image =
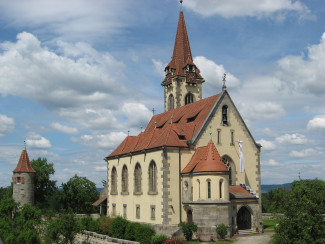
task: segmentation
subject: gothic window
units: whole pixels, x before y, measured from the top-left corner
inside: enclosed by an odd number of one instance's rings
[[[157,170],[156,165],[154,161],[151,161],[150,165],[149,166],[149,192],[153,193],[156,192],[157,192]]]
[[[174,109],[174,97],[171,93],[168,98],[168,110],[170,110]]]
[[[231,144],[233,147],[234,143],[234,131],[231,131]]]
[[[141,167],[139,163],[137,163],[135,167],[134,174],[134,192],[136,193],[140,193],[142,192],[141,181]]]
[[[221,131],[219,128],[217,131],[217,144],[220,145],[221,143]]]
[[[151,220],[155,220],[155,205],[154,205],[149,206],[151,207]]]
[[[116,216],[116,204],[112,204],[112,215],[115,216]]]
[[[193,103],[194,99],[194,98],[192,93],[188,93],[185,97],[185,105],[188,104]]]
[[[228,111],[228,108],[225,104],[222,108],[222,124],[224,125],[228,125],[228,114],[226,113],[228,113],[227,109]]]
[[[223,156],[222,159],[223,162],[227,168],[229,172],[229,185],[235,185],[236,177],[236,169],[235,165],[233,161],[230,157],[226,156]]]
[[[122,171],[122,193],[127,193],[128,191],[128,170],[126,166],[124,164]]]
[[[220,180],[219,185],[219,198],[222,199],[223,197],[223,189],[222,191],[223,187],[223,182],[224,181]]]
[[[140,205],[136,205],[136,218],[139,219],[140,217]]]
[[[112,168],[111,177],[111,193],[116,194],[117,192],[117,172],[115,167]]]
[[[127,218],[127,205],[125,204],[123,204],[123,218]]]
[[[200,180],[199,179],[197,180],[198,184],[198,198],[200,199],[201,198],[200,193]]]
[[[208,191],[207,194],[208,192],[207,197],[209,199],[211,199],[211,182],[209,179],[207,182],[207,189]]]

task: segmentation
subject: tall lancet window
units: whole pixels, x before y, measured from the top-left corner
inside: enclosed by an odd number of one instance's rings
[[[128,191],[128,170],[126,166],[124,164],[122,171],[122,193],[127,193]]]
[[[157,170],[156,165],[154,161],[151,161],[150,165],[149,166],[149,191],[150,193],[154,193],[157,192]]]
[[[194,98],[192,93],[188,93],[185,97],[185,105],[188,104],[193,103],[194,99]]]
[[[142,189],[141,188],[141,167],[139,163],[137,163],[135,167],[134,176],[134,192],[137,193],[141,193]]]
[[[225,104],[222,108],[222,124],[224,125],[228,125],[228,108]]]
[[[174,97],[171,93],[168,98],[168,110],[170,110],[174,109]]]
[[[112,194],[116,194],[117,192],[117,172],[115,167],[113,167],[111,174],[111,192]]]

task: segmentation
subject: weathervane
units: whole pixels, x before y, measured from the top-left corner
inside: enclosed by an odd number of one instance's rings
[[[155,111],[156,111],[154,108],[154,106],[152,110],[153,114],[154,115],[155,115]]]
[[[26,141],[24,139],[24,149],[26,152]]]
[[[224,73],[223,78],[223,83],[222,90],[225,91],[226,89],[226,73]]]

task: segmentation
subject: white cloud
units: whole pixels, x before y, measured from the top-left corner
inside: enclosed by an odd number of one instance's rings
[[[306,149],[299,151],[294,150],[289,153],[291,154],[289,154],[291,157],[300,158],[313,157],[318,156],[322,154],[324,154],[320,151],[316,150],[312,148],[307,148],[309,149]]]
[[[156,72],[162,77],[166,76],[165,75],[165,74],[164,70],[167,64],[162,64],[164,63],[160,60],[152,59],[153,64]]]
[[[76,128],[69,127],[56,122],[52,123],[51,122],[51,127],[55,129],[60,132],[68,134],[78,134],[78,129]]]
[[[274,150],[276,147],[276,145],[271,141],[266,140],[263,139],[259,140],[256,142],[262,145],[262,150]]]
[[[219,65],[214,62],[215,61],[210,60],[205,57],[201,56],[198,56],[194,58],[194,62],[200,70],[202,76],[205,80],[206,82],[204,84],[206,90],[210,90],[214,94],[221,91],[223,83],[222,81],[223,79],[224,73],[226,73],[226,84],[227,88],[236,88],[238,87],[240,83],[239,79],[229,72],[227,72],[223,65]]]
[[[302,3],[300,1],[284,0],[248,0],[244,1],[232,0],[221,0],[217,2],[212,0],[188,0],[184,5],[185,8],[188,8],[204,16],[220,15],[226,18],[237,17],[241,17],[248,16],[261,18],[262,17],[270,17],[275,16],[278,18],[285,18],[286,15],[291,12],[295,12],[302,18],[306,17],[310,14],[310,10]]]
[[[0,137],[5,136],[5,135],[13,132],[15,128],[15,123],[13,118],[10,118],[5,115],[1,114],[0,115]]]
[[[27,135],[26,142],[27,147],[34,148],[39,148],[46,149],[52,147],[52,146],[49,140],[45,138],[38,134],[34,133],[30,133]]]
[[[244,114],[245,118],[248,122],[255,122],[265,120],[277,119],[285,115],[285,111],[282,105],[278,103],[269,101],[264,101],[266,102],[260,101],[262,102],[249,104],[247,103],[242,103],[238,105],[241,107],[240,111]]]
[[[263,162],[262,161],[262,165],[277,166],[281,165],[282,164],[276,161],[277,160],[270,159],[270,160]]]
[[[307,129],[311,131],[314,131],[325,132],[325,116],[323,115],[321,116],[317,116],[314,118],[310,120],[309,121],[307,125]]]
[[[276,138],[276,140],[278,143],[282,143],[299,144],[305,144],[309,141],[308,140],[304,135],[297,133],[293,133],[295,134],[285,134]]]
[[[315,95],[320,96],[325,94],[325,76],[324,70],[325,68],[325,33],[323,33],[319,44],[309,46],[308,49],[307,56],[302,55],[298,56],[287,56],[278,61],[278,64],[280,69],[277,75],[290,89],[298,90],[300,92],[304,93],[308,92]]]
[[[113,103],[114,97],[123,93],[126,90],[119,80],[126,78],[123,73],[125,67],[124,64],[116,60],[108,53],[100,53],[87,44],[83,43],[72,44],[60,42],[57,44],[63,49],[63,54],[59,55],[45,47],[43,47],[38,39],[34,35],[24,32],[17,35],[17,43],[7,42],[1,43],[0,47],[3,51],[0,55],[0,93],[4,96],[9,94],[28,98],[38,102],[50,108],[71,108],[80,106],[86,104],[102,104]]]
[[[128,120],[128,126],[131,127],[136,127],[140,128],[141,127],[145,128],[149,120],[152,116],[152,112],[150,112],[148,108],[144,105],[140,103],[124,103],[122,107],[122,112],[127,116]]]
[[[107,166],[96,166],[94,167],[95,171],[101,171],[99,172],[103,171],[106,172],[107,170]]]
[[[89,135],[83,135],[77,138],[75,137],[74,136],[73,141],[78,142],[86,146],[101,148],[106,149],[106,151],[112,150],[118,146],[125,138],[128,135],[123,132],[112,132],[107,134]]]

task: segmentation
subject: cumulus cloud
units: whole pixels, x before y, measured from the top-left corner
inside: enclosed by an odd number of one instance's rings
[[[122,107],[122,112],[127,116],[128,120],[128,126],[131,127],[136,127],[140,128],[141,127],[145,128],[149,120],[152,116],[152,112],[150,112],[148,108],[144,105],[140,103],[125,103]]]
[[[227,0],[222,0],[217,2],[209,0],[188,0],[183,6],[206,17],[214,15],[220,15],[226,18],[239,17],[244,17],[246,16],[262,18],[263,17],[270,17],[275,16],[282,19],[291,12],[296,12],[302,19],[310,15],[310,11],[301,1],[283,0],[251,0],[247,1]]]
[[[95,165],[94,170],[98,172],[99,170],[99,172],[104,171],[104,172],[107,171],[107,166],[96,166]]]
[[[125,138],[127,134],[123,132],[113,132],[106,134],[90,135],[90,134],[72,138],[73,141],[81,143],[83,145],[93,147],[102,148],[108,150],[106,151],[111,150],[118,146]]]
[[[64,108],[77,107],[81,104],[107,104],[108,101],[114,101],[114,96],[126,90],[120,82],[117,86],[117,80],[123,79],[124,64],[116,60],[108,53],[100,53],[87,44],[83,43],[71,44],[60,42],[57,44],[62,47],[63,53],[59,55],[45,47],[41,45],[40,41],[32,34],[24,32],[17,35],[17,43],[7,42],[1,43],[0,47],[3,51],[0,55],[0,92],[3,96],[10,95],[20,96],[34,100],[50,108]]]
[[[193,60],[195,64],[199,67],[201,74],[205,80],[205,89],[207,89],[213,91],[213,94],[220,92],[222,88],[223,82],[222,82],[224,74],[226,73],[227,77],[226,78],[226,86],[229,88],[236,88],[239,86],[240,82],[238,78],[237,78],[232,74],[226,71],[226,70],[223,65],[219,65],[214,62],[215,61],[210,60],[205,57],[201,56],[197,56]]]
[[[281,117],[285,115],[285,111],[282,105],[278,103],[269,101],[270,102],[263,102],[251,104],[243,103],[240,104],[241,110],[245,116],[248,122],[255,122],[265,120],[276,119]]]
[[[51,127],[56,130],[63,133],[68,134],[78,134],[78,129],[76,128],[69,127],[56,122],[52,123],[51,122]]]
[[[323,82],[325,79],[325,75],[324,71],[325,67],[325,33],[323,33],[319,44],[312,45],[308,47],[307,55],[294,56],[290,55],[285,57],[278,61],[278,64],[280,69],[277,75],[280,78],[292,89],[297,90],[300,92],[308,92],[318,96],[325,95],[325,83]]]
[[[152,59],[152,60],[154,67],[155,71],[162,77],[166,76],[165,75],[164,71],[165,67],[168,64],[162,64],[164,63],[160,60]]]
[[[316,150],[312,148],[307,148],[309,149],[306,149],[299,151],[294,150],[290,152],[289,156],[297,158],[301,158],[312,157],[318,156],[322,154],[324,154],[320,151]]]
[[[51,147],[52,146],[49,140],[36,133],[29,133],[27,136],[26,141],[26,145],[31,148],[37,148],[46,149]]]
[[[297,133],[293,133],[295,134],[285,134],[276,138],[276,140],[278,143],[282,143],[299,144],[305,144],[309,141],[308,140],[304,135]]]
[[[15,127],[15,123],[13,118],[10,118],[5,115],[1,114],[0,115],[0,137],[5,136],[5,135],[10,133],[14,131]]]
[[[263,162],[262,161],[262,165],[277,166],[282,164],[276,161],[277,160],[270,159],[270,160]]]
[[[308,130],[312,131],[325,132],[325,116],[316,116],[316,117],[308,121],[307,128]]]
[[[257,143],[261,144],[263,148],[261,149],[264,150],[274,150],[276,147],[276,145],[271,141],[266,140],[262,139],[260,140],[258,140]]]

